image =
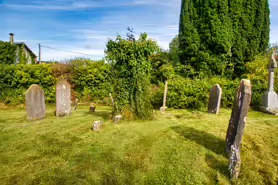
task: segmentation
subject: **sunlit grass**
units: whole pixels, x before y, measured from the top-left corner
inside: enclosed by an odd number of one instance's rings
[[[225,151],[225,137],[231,111],[229,110],[221,109],[220,115],[212,115],[201,111],[179,110],[171,110],[167,111],[168,116],[160,114],[157,110],[154,120],[144,121],[122,122],[118,125],[113,124],[109,119],[111,109],[107,107],[97,107],[96,113],[88,113],[89,107],[81,106],[70,117],[56,118],[53,113],[55,107],[47,106],[47,119],[30,122],[26,121],[25,109],[12,109],[0,110],[0,127],[1,131],[0,138],[0,184],[229,184],[228,160]],[[270,116],[259,112],[251,111],[248,118],[242,145],[242,169],[239,179],[235,184],[277,184],[278,173],[277,169],[278,163],[278,117]],[[91,130],[91,126],[95,120],[104,120],[102,131],[96,132]]]

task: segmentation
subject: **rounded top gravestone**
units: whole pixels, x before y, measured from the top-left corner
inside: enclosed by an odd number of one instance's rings
[[[38,85],[34,84],[29,87],[29,88],[26,92],[26,104],[27,116],[28,120],[35,120],[44,118],[46,114],[45,111],[46,111],[45,106],[45,98],[43,89]]]

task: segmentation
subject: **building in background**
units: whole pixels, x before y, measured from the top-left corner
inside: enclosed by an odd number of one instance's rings
[[[11,44],[15,44],[17,46],[16,55],[16,63],[29,64],[36,64],[37,62],[37,57],[33,51],[23,42],[14,42],[14,34],[12,33],[10,33],[10,42]]]

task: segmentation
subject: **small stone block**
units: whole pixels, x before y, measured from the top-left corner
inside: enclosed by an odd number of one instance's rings
[[[167,109],[167,107],[160,107],[160,112],[165,112]]]
[[[115,115],[114,121],[115,123],[119,123],[121,121],[122,117],[122,115],[117,115],[116,117]]]
[[[89,112],[90,111],[91,112],[95,112],[96,106],[95,104],[90,104]]]
[[[99,131],[100,130],[103,123],[102,121],[95,121],[92,126],[92,130],[97,131]]]

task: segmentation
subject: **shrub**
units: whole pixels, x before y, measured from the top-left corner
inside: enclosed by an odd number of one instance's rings
[[[47,103],[51,103],[55,102],[56,82],[62,79],[66,79],[71,84],[72,90],[72,96],[78,97],[79,99],[87,101],[93,101],[107,104],[107,98],[111,92],[110,77],[110,66],[102,61],[98,62],[94,62],[90,60],[75,59],[68,64],[51,64],[29,65],[0,65],[0,101],[9,104],[20,104],[25,102],[25,91],[33,84],[37,84],[41,86],[45,93],[45,98]],[[77,63],[82,63],[85,65],[77,65]]]
[[[102,61],[93,61],[86,59],[76,59],[71,61],[70,62],[71,77],[72,85],[73,87],[76,92],[76,95],[80,98],[86,101],[96,101],[104,103],[107,101],[105,97],[109,97],[109,93],[111,92],[111,66],[107,64]]]
[[[254,61],[250,62],[246,65],[247,71],[247,73],[243,76],[251,80],[252,88],[252,93],[253,91],[251,105],[254,106],[258,106],[261,104],[261,100],[264,93],[268,88],[268,77],[269,73],[268,70],[268,66],[270,61],[270,57],[271,53],[266,53],[268,54],[257,56]],[[276,74],[275,76],[275,90],[277,93],[278,89],[278,77]],[[276,68],[276,73],[277,75],[278,71]]]
[[[221,106],[226,108],[227,107],[231,107],[232,105],[236,90],[239,84],[239,80],[232,81],[227,79],[218,77],[198,79],[198,78],[194,79],[179,77],[181,76],[177,76],[168,82],[167,104],[167,108],[168,107],[179,109],[184,109],[188,108],[197,109],[207,107],[209,99],[209,95],[211,87],[216,84],[220,85],[222,89],[222,97]],[[159,84],[161,85],[153,87],[152,102],[153,106],[157,108],[162,105],[163,100],[164,84]]]
[[[46,102],[54,102],[55,98],[55,89],[54,85],[56,81],[52,74],[52,69],[50,64],[43,64],[39,65],[0,65],[0,87],[1,91],[0,97],[1,101],[6,103],[15,104],[24,103],[25,99],[25,91],[33,84],[37,84],[41,86],[44,90],[46,99]]]

